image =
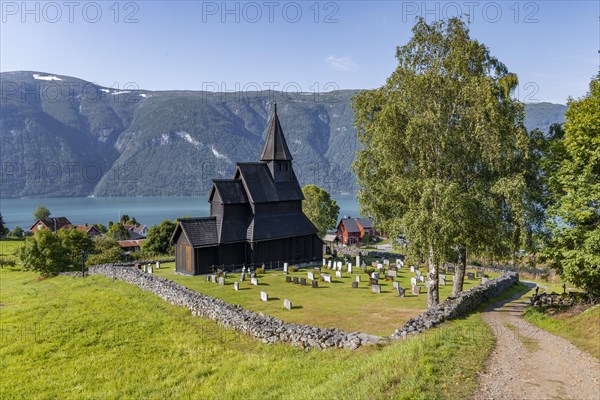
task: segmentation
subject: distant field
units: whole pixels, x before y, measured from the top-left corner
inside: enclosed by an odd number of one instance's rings
[[[24,239],[4,239],[0,241],[0,258],[10,259],[11,260],[18,261],[17,256],[16,258],[15,252],[24,244]]]
[[[268,271],[259,277],[259,286],[252,286],[248,274],[245,282],[240,282],[240,291],[233,290],[233,281],[239,281],[239,274],[230,274],[224,286],[207,282],[204,276],[185,276],[174,273],[174,263],[168,263],[155,272],[159,275],[173,280],[194,290],[255,311],[271,315],[286,321],[326,327],[335,327],[350,332],[359,331],[379,335],[389,336],[406,321],[427,309],[427,298],[426,289],[421,282],[421,295],[410,295],[410,278],[415,275],[407,268],[399,271],[397,280],[406,291],[406,297],[402,298],[398,297],[391,282],[380,279],[382,294],[373,294],[368,283],[368,275],[364,273],[343,274],[342,278],[336,278],[332,271],[322,270],[332,274],[332,284],[319,282],[319,289],[310,287],[311,281],[307,279],[306,287],[285,282],[285,276],[282,271]],[[452,292],[451,279],[448,274],[447,286],[440,286],[440,300],[446,299]],[[294,310],[283,310],[283,302],[286,298],[292,301]],[[357,275],[361,275],[361,282],[358,289],[352,289],[351,284]],[[293,273],[289,276],[307,277],[307,272],[314,269],[308,269]],[[465,280],[465,290],[479,283],[478,280]],[[265,291],[269,296],[269,302],[260,301],[260,291]]]
[[[446,324],[417,337],[380,347],[362,348],[353,352],[345,350],[305,351],[286,345],[264,345],[245,335],[223,329],[210,320],[194,317],[185,309],[173,306],[133,286],[101,276],[79,278],[63,276],[41,280],[32,272],[0,270],[0,358],[1,362],[0,399],[167,399],[394,399],[469,398],[474,388],[476,373],[480,370],[493,344],[492,334],[477,315]]]

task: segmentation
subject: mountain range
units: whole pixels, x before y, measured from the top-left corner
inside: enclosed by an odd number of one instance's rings
[[[278,113],[294,162],[294,168],[301,184],[314,183],[335,194],[356,192],[355,178],[350,169],[358,145],[350,102],[359,90],[342,90],[325,93],[287,93],[275,91],[248,92],[152,91],[129,87],[114,89],[73,77],[32,71],[1,72],[0,143],[0,198],[42,197],[207,195],[212,178],[232,178],[236,162],[257,161],[274,101],[278,103]],[[528,129],[538,128],[545,132],[551,124],[564,122],[565,105],[547,103],[526,104],[526,125]]]

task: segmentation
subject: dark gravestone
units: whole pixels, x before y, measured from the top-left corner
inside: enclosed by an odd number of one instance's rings
[[[300,282],[301,286],[306,286],[306,282],[307,282],[306,278],[300,278]]]
[[[399,286],[397,288],[397,293],[398,297],[405,297],[405,289],[404,289]]]
[[[372,285],[378,285],[378,279],[370,278],[369,280],[369,284]]]
[[[481,271],[476,271],[476,277],[480,278],[483,275]]]
[[[210,275],[206,275],[205,277],[205,281],[208,282],[210,282],[211,278]]]
[[[286,276],[286,283],[291,283],[292,281],[292,277],[290,276]]]
[[[293,283],[295,284],[299,284],[299,280],[297,276],[296,276],[294,277],[293,278]]]
[[[455,268],[452,266],[448,266],[447,270],[449,274],[452,273],[452,274],[455,273]]]
[[[358,289],[358,282],[354,281],[353,283],[352,281],[352,288],[356,289],[357,287]]]
[[[475,278],[474,274],[470,272],[467,273],[467,278],[470,280],[474,280]]]
[[[313,280],[312,283],[312,288],[318,288],[318,280]]]

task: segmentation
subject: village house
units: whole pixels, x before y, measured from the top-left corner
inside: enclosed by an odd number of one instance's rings
[[[292,157],[286,142],[275,107],[268,129],[263,149],[258,163],[237,163],[234,178],[214,180],[209,196],[211,217],[180,219],[171,240],[176,244],[176,270],[181,273],[193,275],[210,273],[217,267],[259,266],[264,263],[279,262],[293,263],[314,261],[322,257],[323,244],[315,227],[302,211],[303,194],[292,167]]]
[[[61,229],[69,229],[73,227],[70,221],[65,217],[51,217],[37,220],[30,228],[29,231],[34,232],[42,229],[46,229],[55,232]]]
[[[101,234],[101,233],[94,225],[90,225],[86,223],[86,224],[81,225],[77,225],[73,228],[77,230],[77,231],[81,231],[87,233],[91,238],[102,235]]]
[[[346,216],[340,220],[337,229],[337,236],[340,242],[345,245],[352,245],[362,243],[364,236],[367,235],[370,237],[378,236],[379,232],[374,227],[374,218],[354,218]]]
[[[128,254],[140,251],[142,246],[144,242],[144,239],[140,239],[136,240],[122,240],[117,242],[121,249],[125,254]]]
[[[148,229],[146,225],[137,223],[135,224],[123,224],[123,228],[124,226],[130,233],[130,239],[137,239],[146,238],[148,233]]]

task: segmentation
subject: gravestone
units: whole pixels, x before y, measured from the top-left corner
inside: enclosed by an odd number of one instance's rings
[[[315,267],[314,269],[314,273],[320,274],[321,270],[321,268],[319,267]]]
[[[389,276],[396,278],[397,276],[397,271],[393,270],[389,270],[387,274]]]
[[[286,276],[286,283],[291,283],[292,281],[292,277],[290,276]]]
[[[140,269],[140,270],[142,269],[139,263],[135,263],[134,266],[136,269]]]
[[[327,261],[325,260],[327,259],[323,259],[323,261],[322,265],[325,266],[326,266]]]
[[[342,274],[341,271],[336,271],[336,278],[342,278]]]
[[[472,272],[468,272],[467,274],[467,278],[470,280],[474,280],[475,278],[474,274]]]
[[[225,286],[225,278],[223,277],[219,277],[218,280],[219,285],[223,286],[224,284]]]
[[[483,275],[481,271],[476,271],[476,277],[482,277]]]
[[[375,261],[374,260],[371,264],[372,267],[377,267],[378,263]]]
[[[489,280],[490,279],[486,277],[482,277],[481,279],[481,283],[484,284],[488,282]]]
[[[251,284],[255,286],[258,286],[258,279],[256,278],[251,278]]]
[[[453,266],[448,266],[447,271],[449,272],[447,273],[451,273],[454,274],[455,272],[455,267]]]
[[[369,280],[369,284],[374,285],[378,285],[378,279],[376,279],[370,278]]]
[[[412,294],[415,295],[419,295],[420,293],[420,286],[414,285],[412,287]]]
[[[240,275],[240,281],[244,282],[245,280],[245,272],[242,272]]]
[[[292,304],[290,300],[288,299],[284,299],[283,305],[284,309],[289,310],[293,309],[292,308]]]
[[[361,282],[361,278],[360,275],[356,275],[355,281],[357,282]]]
[[[284,275],[285,273],[287,276],[288,272],[288,263],[286,263],[288,262],[284,263],[283,268]]]
[[[381,268],[383,268],[383,264],[379,263],[376,265],[376,267],[379,271]]]
[[[412,279],[411,277],[411,284],[412,286],[416,286],[417,284],[417,280],[414,276]]]
[[[445,275],[441,275],[440,277],[439,275],[439,285],[444,286],[446,286],[446,280]]]
[[[357,255],[356,258],[356,265],[358,268],[361,264],[361,260],[360,255]]]
[[[405,297],[405,289],[401,288],[403,287],[398,286],[396,289],[397,293],[397,296],[400,297]]]
[[[388,266],[390,265],[390,263],[388,259],[384,259],[383,261],[383,265]]]
[[[323,282],[329,283],[333,282],[331,280],[331,275],[327,274],[323,274],[321,275]]]
[[[160,261],[156,261],[156,268],[157,270],[160,269]]]
[[[417,277],[423,276],[422,275],[422,271],[418,270],[416,271],[415,272]]]
[[[318,288],[318,280],[313,280],[312,283],[312,288]]]
[[[239,282],[234,282],[234,290],[237,291],[239,290]]]
[[[352,263],[348,263],[347,266],[347,273],[350,274],[352,273]]]
[[[337,269],[341,271],[342,266],[342,262],[340,261],[338,261],[337,265]]]
[[[410,267],[410,272],[413,273],[415,272],[415,267],[413,266]]]
[[[424,276],[423,275],[419,275],[421,276],[418,276],[418,280],[423,283],[425,282]]]
[[[399,282],[395,281],[393,283],[393,288],[397,290],[399,287]]]
[[[217,276],[215,275],[211,275],[211,282],[213,283],[217,283]]]
[[[330,268],[331,270],[332,265],[332,261],[330,260],[329,260],[327,265],[329,270]]]
[[[144,263],[143,267],[142,267],[144,272],[147,272],[147,265],[145,264]]]
[[[397,265],[401,263],[402,261],[402,260],[397,258],[396,261],[396,263]]]
[[[261,296],[261,300],[267,302],[268,300],[268,294],[266,292],[262,291],[261,290],[260,298]]]
[[[205,277],[205,281],[208,282],[210,282],[211,278],[210,279],[210,275],[206,275]]]
[[[294,276],[293,279],[293,283],[295,284],[299,284],[299,280],[297,276]]]
[[[310,280],[314,280],[314,273],[312,272],[308,272],[307,275],[308,275],[308,279]]]
[[[381,289],[380,285],[376,284],[372,285],[371,284],[371,289],[372,293],[379,294],[381,293]]]
[[[306,278],[302,278],[304,277],[300,278],[300,282],[301,286],[306,286],[307,281]]]
[[[351,287],[355,289],[356,288],[358,288],[358,282],[354,281],[353,283],[352,281],[352,285]]]

